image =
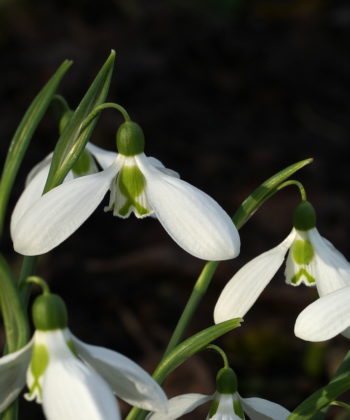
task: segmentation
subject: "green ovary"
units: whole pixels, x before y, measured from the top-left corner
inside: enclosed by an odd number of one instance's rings
[[[84,150],[81,154],[78,159],[75,163],[72,168],[72,170],[75,176],[82,176],[88,173],[90,168],[90,155],[88,151]]]
[[[30,367],[34,380],[30,387],[30,394],[32,394],[36,388],[41,398],[42,392],[41,386],[39,380],[44,373],[48,365],[49,361],[49,355],[48,350],[46,346],[42,344],[37,344],[39,345],[34,345],[31,362]]]
[[[292,252],[292,256],[295,262],[300,265],[305,265],[310,263],[314,256],[314,250],[312,245],[310,241],[306,240],[297,240],[293,243],[291,251]]]
[[[150,210],[144,207],[136,201],[137,197],[141,195],[144,191],[145,186],[146,182],[143,175],[137,166],[124,166],[121,170],[118,176],[117,180],[119,189],[121,193],[127,199],[123,206],[119,209],[118,213],[122,216],[127,215],[131,207],[134,207],[140,215],[145,215],[151,212]]]

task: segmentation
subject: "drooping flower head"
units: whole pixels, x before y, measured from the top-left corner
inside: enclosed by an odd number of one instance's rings
[[[244,420],[246,413],[251,420],[284,420],[289,416],[290,412],[283,407],[277,404],[261,398],[242,398],[239,394],[237,388],[237,379],[236,375],[232,369],[228,367],[224,367],[217,373],[216,386],[217,390],[213,395],[209,396],[201,394],[186,394],[175,397],[169,400],[169,409],[167,414],[153,413],[148,416],[146,420],[174,420],[186,414],[191,412],[199,406],[211,400],[211,405],[206,420]]]
[[[107,152],[105,157],[100,148],[96,155],[93,147],[92,152],[104,169],[100,172],[68,180],[40,197],[36,188],[35,200],[26,190],[31,187],[30,183],[17,204],[11,219],[11,233],[15,250],[25,255],[38,255],[49,251],[69,237],[92,213],[103,199],[108,190],[111,190],[109,204],[105,210],[113,210],[113,215],[125,218],[133,212],[139,219],[151,215],[155,216],[174,240],[185,250],[196,257],[208,260],[223,260],[232,258],[238,255],[240,246],[239,234],[231,219],[218,204],[208,195],[180,179],[177,173],[164,167],[160,160],[144,155],[144,135],[139,125],[131,121],[127,121],[119,127],[117,134],[117,147],[119,152],[111,163],[111,152]]]
[[[33,322],[36,329],[32,339],[27,345],[18,351],[4,356],[0,360],[0,413],[5,410],[18,395],[27,382],[29,392],[24,396],[28,400],[34,400],[42,405],[47,420],[112,420],[121,419],[114,393],[131,404],[148,410],[167,411],[167,400],[165,394],[156,382],[141,368],[125,356],[104,348],[85,344],[72,335],[67,326],[67,312],[63,300],[57,295],[46,292],[35,300],[33,307]]]
[[[321,236],[316,227],[316,214],[312,205],[307,201],[302,201],[295,209],[293,217],[293,229],[284,241],[274,248],[256,257],[241,268],[225,286],[215,306],[214,317],[216,323],[236,317],[243,317],[255,302],[282,264],[286,254],[289,250],[285,272],[286,283],[293,286],[297,286],[303,283],[307,286],[316,286],[318,293],[322,296],[350,284],[350,263],[333,246],[330,242]]]

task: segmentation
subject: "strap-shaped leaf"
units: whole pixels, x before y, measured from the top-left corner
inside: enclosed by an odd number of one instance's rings
[[[4,322],[6,337],[7,349],[9,352],[13,352],[21,348],[27,343],[28,337],[28,328],[27,319],[25,315],[23,307],[17,287],[5,260],[0,254],[0,294],[1,310]]]
[[[105,101],[109,88],[115,60],[115,53],[113,50],[104,64],[78,106],[60,137],[56,145],[53,156],[49,174],[44,191],[46,192],[63,182],[64,178],[83,150],[91,135],[98,118],[96,118],[82,131],[82,123],[84,120],[93,109]]]
[[[316,420],[323,418],[321,412],[333,401],[337,399],[338,396],[350,389],[350,351],[349,351],[343,361],[335,375],[327,385],[314,393],[298,406],[288,418],[287,420]]]
[[[3,169],[0,187],[0,232],[2,231],[3,223],[10,192],[19,168],[31,139],[38,125],[51,102],[60,82],[64,75],[71,65],[72,61],[65,60],[44,87],[40,91],[27,110],[18,127],[11,142]]]
[[[233,221],[238,229],[243,226],[262,204],[277,191],[277,187],[303,167],[311,163],[313,159],[312,158],[300,161],[289,166],[272,176],[264,182],[245,199],[239,208],[238,208],[233,217]]]
[[[169,373],[171,372],[189,358],[210,344],[210,343],[226,333],[240,326],[242,319],[240,318],[235,318],[210,327],[199,332],[182,342],[164,358],[155,371],[153,375],[157,382],[162,383]]]

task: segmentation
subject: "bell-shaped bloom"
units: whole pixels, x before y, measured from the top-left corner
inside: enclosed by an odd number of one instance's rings
[[[67,316],[64,303],[60,297],[46,292],[35,300],[33,307],[33,319],[36,330],[31,341],[24,348],[0,358],[0,413],[10,405],[27,383],[29,391],[24,397],[28,400],[34,400],[42,405],[47,420],[115,420],[120,419],[119,409],[114,394],[129,403],[147,410],[167,411],[167,399],[159,385],[140,367],[125,356],[105,348],[85,344],[72,335],[67,326]]]
[[[217,380],[218,387],[223,389],[216,391],[212,396],[192,393],[180,395],[170,399],[167,414],[153,413],[148,415],[147,420],[173,420],[193,411],[195,409],[206,402],[212,401],[206,420],[241,420],[245,419],[245,412],[251,420],[284,420],[289,416],[290,412],[283,407],[277,404],[261,398],[243,398],[238,394],[235,379],[230,383],[226,383],[226,387],[221,387]],[[223,372],[232,376],[232,370],[229,368],[224,368],[220,370],[218,376]]]
[[[317,342],[330,339],[341,333],[345,337],[350,338],[350,286],[346,286],[321,297],[304,309],[297,318],[294,331],[296,336],[307,341]]]
[[[350,264],[340,252],[336,250],[330,242],[321,236],[315,226],[315,215],[313,220],[308,224],[294,222],[294,228],[284,241],[274,248],[256,257],[241,268],[225,286],[215,306],[214,317],[216,323],[237,317],[243,317],[252,306],[273,277],[282,264],[287,253],[289,251],[286,264],[285,275],[286,283],[293,286],[297,286],[303,283],[308,286],[316,286],[320,297],[350,284]],[[308,212],[312,213],[311,204],[303,201],[296,209],[296,214],[300,216],[306,208]]]
[[[132,212],[138,217],[155,216],[178,245],[194,256],[207,260],[226,260],[239,255],[240,241],[238,232],[231,219],[213,199],[203,192],[179,178],[175,172],[167,169],[155,158],[147,157],[143,152],[143,144],[135,143],[133,130],[137,124],[131,122],[123,124],[118,140],[119,153],[110,165],[100,172],[67,181],[45,194],[34,202],[27,199],[26,189],[17,205],[12,217],[11,232],[15,250],[23,255],[38,255],[49,251],[67,239],[93,212],[110,189],[110,201],[106,210],[113,210],[113,215],[125,218]],[[131,136],[125,140],[131,130]]]

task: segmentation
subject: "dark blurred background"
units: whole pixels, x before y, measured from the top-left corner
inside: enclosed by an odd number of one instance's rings
[[[66,1],[0,0],[0,41],[1,163],[17,125],[31,100],[65,58],[74,59],[74,65],[63,80],[60,91],[74,109],[112,48],[117,51],[116,67],[108,99],[124,105],[134,120],[140,123],[146,135],[146,153],[157,157],[168,167],[178,171],[183,179],[210,193],[231,215],[246,196],[264,180],[287,165],[305,158],[314,157],[314,163],[297,174],[318,212],[318,228],[344,255],[350,255],[349,232],[349,170],[348,161],[350,66],[350,4],[346,1],[306,0],[174,0]],[[69,308],[71,330],[84,341],[118,350],[152,371],[159,360],[203,263],[178,248],[156,220],[119,219],[104,213],[102,205],[79,231],[51,253],[40,258],[38,273],[49,281],[53,291],[62,294]],[[282,270],[248,313],[242,326],[217,342],[225,348],[238,375],[240,395],[267,398],[292,409],[308,395],[327,382],[347,351],[348,342],[342,337],[320,344],[309,344],[293,337],[293,326],[297,314],[316,297],[316,290],[303,287],[295,288],[285,285]],[[241,231],[242,253],[236,260],[222,263],[189,331],[193,333],[212,324],[212,311],[220,291],[233,274],[248,260],[279,243],[291,230],[291,213],[300,198],[294,187],[280,193],[263,206]],[[170,376],[164,385],[169,397],[186,392],[213,393],[215,372],[222,366],[219,357],[209,352],[204,352],[187,362]],[[18,176],[9,207],[9,214],[21,192],[27,171],[53,149],[57,138],[57,116],[51,108],[36,133]],[[113,150],[115,132],[122,119],[113,111],[104,111],[91,140],[98,145]],[[18,273],[22,258],[13,252],[7,231],[1,250],[9,257],[14,271]],[[22,419],[42,418],[40,407],[22,401]],[[207,407],[187,417],[193,419],[205,419]],[[328,418],[341,418],[335,410]]]

